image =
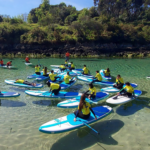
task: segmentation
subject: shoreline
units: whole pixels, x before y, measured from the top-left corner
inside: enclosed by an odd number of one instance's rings
[[[0,58],[24,58],[28,55],[31,58],[64,58],[67,51],[71,54],[70,58],[143,58],[145,57],[150,58],[150,44],[146,45],[134,45],[126,43],[127,44],[116,44],[112,43],[102,44],[98,44],[92,43],[94,44],[85,43],[84,44],[80,44],[72,45],[68,44],[60,45],[28,45],[20,44],[12,45],[4,44],[0,44]]]

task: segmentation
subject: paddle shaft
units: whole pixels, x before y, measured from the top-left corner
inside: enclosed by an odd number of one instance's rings
[[[80,121],[84,123],[84,125],[85,125],[91,129],[96,133],[99,134],[99,132],[94,129],[83,121],[82,120],[78,120],[76,121]]]

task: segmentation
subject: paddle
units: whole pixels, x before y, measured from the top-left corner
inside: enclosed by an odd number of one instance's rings
[[[89,128],[93,130],[95,133],[99,134],[99,132],[95,130],[95,129],[90,126],[83,121],[82,120],[78,120],[76,121],[80,121]]]

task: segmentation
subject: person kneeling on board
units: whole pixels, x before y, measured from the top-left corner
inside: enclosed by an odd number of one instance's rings
[[[68,63],[66,59],[65,62],[65,66],[68,67]]]
[[[91,83],[97,82],[101,82],[102,80],[102,78],[99,72],[100,71],[96,71],[96,75],[92,82]]]
[[[25,59],[26,63],[30,63],[29,60],[30,60],[28,56],[27,55]]]
[[[56,84],[56,83],[52,83],[48,81],[47,83],[48,87],[50,87],[50,91],[49,92],[51,92],[50,96],[52,96],[53,93],[54,93],[54,95],[58,95],[60,90],[61,90],[61,88],[59,84]],[[51,91],[52,91],[52,92]]]
[[[108,67],[105,71],[104,69],[104,74],[106,77],[110,77],[110,69]]]
[[[66,70],[66,68],[64,64],[61,64],[60,69],[62,73],[64,70]]]
[[[92,112],[95,117],[96,121],[97,119],[97,118],[94,112],[91,107],[91,105],[87,102],[85,100],[86,96],[87,95],[83,94],[80,99],[80,102],[78,106],[78,109],[75,113],[74,111],[75,116],[74,120],[75,122],[77,117],[84,119],[88,119],[90,116],[90,110]]]
[[[16,79],[15,83],[19,83],[28,85],[35,86],[36,86],[36,83],[32,83],[21,79]]]
[[[89,85],[89,90],[85,92],[85,94],[90,100],[95,98],[96,96],[96,89],[91,82]],[[88,94],[89,91],[91,91],[91,94]]]
[[[129,84],[131,83],[127,82],[125,84],[126,86],[120,90],[116,97],[114,97],[114,99],[118,99],[116,98],[120,95],[129,97],[134,96],[134,88]]]
[[[69,72],[66,73],[68,74],[64,76],[64,80],[66,84],[69,84],[73,82],[73,81],[70,80],[72,79],[71,76],[70,77]]]
[[[86,65],[84,65],[83,72],[82,74],[87,75],[89,74],[89,70],[87,69]]]
[[[124,84],[123,77],[122,79],[120,75],[117,75],[116,82],[113,86],[113,87],[118,89],[122,89]]]
[[[74,66],[73,62],[71,62],[71,67],[68,69],[72,70],[75,69],[75,64]]]
[[[47,73],[47,67],[44,67],[43,70],[43,76],[49,77],[48,76],[50,75],[48,74]]]
[[[12,66],[12,63],[11,65],[12,61],[8,61],[10,62],[7,62],[6,66],[7,64],[7,68],[8,66]]]
[[[35,68],[35,72],[37,75],[41,75],[40,70],[40,66],[36,65]]]
[[[4,63],[2,59],[0,61],[1,66],[5,66],[4,65],[3,63]]]
[[[51,73],[49,75],[51,81],[54,82],[55,82],[57,78],[61,78],[59,77],[55,77],[58,75],[53,73],[55,72],[52,70],[51,69]]]

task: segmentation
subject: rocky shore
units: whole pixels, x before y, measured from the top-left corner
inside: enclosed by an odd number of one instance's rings
[[[71,54],[71,58],[105,58],[109,57],[120,58],[137,58],[150,57],[150,44],[146,45],[142,45],[136,44],[135,45],[126,43],[122,44],[117,44],[111,43],[107,44],[83,43],[85,44],[80,44],[72,45],[68,44],[62,45],[30,45],[18,44],[12,45],[4,44],[0,44],[0,58],[23,58],[27,55],[32,58],[42,58],[49,57],[56,58],[60,58],[64,57],[64,55],[68,50]]]

